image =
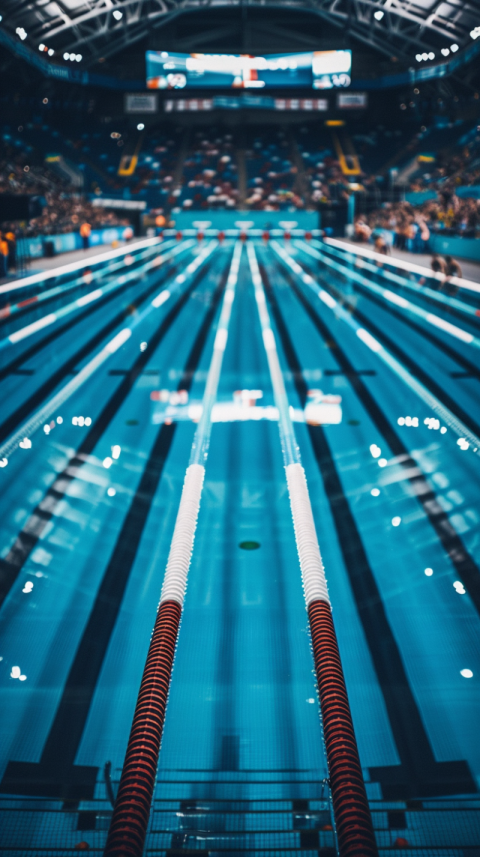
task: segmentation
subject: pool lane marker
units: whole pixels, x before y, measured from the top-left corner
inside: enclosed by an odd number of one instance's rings
[[[120,259],[117,263],[103,269],[99,269],[93,273],[84,267],[79,277],[26,298],[14,304],[8,304],[0,309],[0,322],[9,323],[12,317],[33,305],[37,307],[42,303],[59,296],[83,287],[92,280],[102,278],[110,277],[125,265],[124,261]],[[138,262],[150,256],[152,252],[159,249],[154,246],[145,248],[135,256],[133,262]],[[162,253],[179,243],[173,240],[162,244]],[[157,265],[163,255],[157,253],[154,257]],[[88,271],[89,280],[85,279]]]
[[[436,280],[441,284],[445,283],[445,278],[443,274],[434,272],[430,269],[415,264],[406,260],[402,260],[396,257],[388,257],[365,248],[356,247],[351,244],[332,238],[324,238],[326,244],[332,247],[337,247],[346,252],[377,260],[389,265]],[[463,278],[453,277],[449,279],[449,283],[474,292],[480,293],[480,284],[474,282]]]
[[[6,283],[0,286],[0,294],[7,293],[13,291],[70,273],[81,270],[88,266],[99,264],[119,257],[129,255],[134,252],[157,245],[161,247],[163,242],[158,238],[149,238],[123,247],[115,250],[109,251],[93,256],[87,256],[81,260],[57,267],[47,272],[41,272],[28,277]]]
[[[65,800],[93,800],[99,772],[98,766],[76,764],[76,760],[112,637],[123,603],[142,537],[176,433],[176,424],[162,424],[155,438],[125,517],[118,533],[111,555],[98,586],[57,705],[52,723],[38,762],[9,761],[0,784],[0,793],[42,796]],[[148,349],[139,354],[127,376],[107,402],[82,443],[28,520],[6,560],[0,559],[0,592],[5,593],[6,583],[10,586],[64,499],[71,485],[130,392],[149,358]],[[216,280],[215,288],[208,293],[208,307],[199,325],[197,318],[192,342],[176,391],[190,390],[225,288],[227,271],[211,275],[214,266],[210,263],[205,269],[200,269],[187,289],[183,291],[152,336],[152,353],[163,339],[196,288],[209,276],[209,281]]]
[[[353,330],[357,337],[391,369],[445,424],[451,428],[458,438],[465,438],[472,448],[477,450],[476,454],[480,455],[480,437],[469,428],[419,381],[368,331],[359,324],[355,320],[342,306],[339,302],[323,289],[318,287],[313,277],[308,274],[276,241],[272,241],[271,246],[284,263],[319,297],[322,302]]]
[[[129,282],[138,278],[141,274],[159,265],[156,257],[128,273],[115,278],[110,285],[98,288],[60,308],[56,312],[50,313],[26,326],[12,333],[0,341],[0,350],[17,343],[73,313],[77,310],[101,298],[112,294],[119,288]],[[176,253],[181,252],[188,246],[194,246],[194,240],[176,246],[168,253],[160,257],[162,261],[172,258]]]
[[[308,424],[307,430],[326,492],[352,592],[374,668],[384,700],[400,763],[392,766],[370,768],[370,780],[381,784],[384,796],[393,799],[404,798],[409,791],[420,796],[431,794],[431,785],[434,781],[442,794],[468,794],[476,789],[466,761],[437,762],[403,663],[352,509],[343,489],[340,477],[324,426]],[[456,570],[460,580],[464,581],[478,611],[480,591],[480,577],[479,570],[436,500],[436,496],[363,382],[319,312],[304,294],[290,272],[282,274],[323,340],[332,347],[332,355],[344,374],[349,377],[356,394],[383,438],[405,470],[405,474]],[[300,402],[307,401],[308,389],[294,345],[265,266],[262,275],[272,313]]]
[[[370,254],[383,263],[380,266],[364,260],[364,251],[360,248],[356,248],[350,253],[344,249],[337,249],[329,243],[321,242],[313,240],[310,245],[321,251],[326,251],[345,262],[346,260],[353,261],[356,267],[377,274],[381,273],[383,278],[390,281],[401,288],[406,289],[427,300],[450,308],[457,313],[474,317],[477,323],[480,312],[475,306],[412,280],[408,279],[406,275],[401,276],[389,270],[387,266],[391,264],[392,258],[377,254]],[[427,276],[434,277],[433,272],[423,269],[419,269]],[[442,286],[445,281],[442,274],[437,276]],[[448,279],[448,285],[455,285],[454,280]]]
[[[299,241],[298,246],[305,252],[337,271],[351,279],[357,281],[361,286],[427,322],[469,345],[480,348],[480,339],[469,332],[420,307],[416,304],[389,290],[370,282],[367,278],[357,272],[330,260],[321,252],[309,246],[304,241]]]
[[[257,306],[276,405],[279,411],[279,427],[296,542],[302,576],[304,595],[309,619],[321,709],[323,729],[340,857],[355,853],[370,857],[378,854],[362,772],[331,610],[326,578],[315,526],[305,472],[302,466],[278,355],[275,337],[266,303],[266,296],[253,244],[248,244],[247,251]]]
[[[241,242],[236,242],[226,286],[204,393],[202,414],[196,429],[178,511],[161,592],[159,607],[140,688],[117,796],[104,853],[108,857],[128,852],[131,857],[142,857],[155,783],[167,701],[175,651],[192,553],[202,492],[211,431],[211,416],[217,393],[238,277],[242,246]]]
[[[184,274],[179,274],[174,280],[170,290],[162,290],[141,313],[137,316],[129,327],[124,328],[109,341],[94,358],[89,361],[78,374],[40,408],[24,423],[0,446],[0,461],[8,460],[11,455],[25,438],[30,438],[51,416],[57,410],[100,368],[106,360],[128,341],[136,327],[142,323],[152,310],[160,307],[174,294],[181,288],[187,278]],[[185,271],[190,277],[204,263],[218,245],[218,241],[214,240],[186,267]],[[166,255],[165,259],[169,258],[180,251],[180,245]],[[164,294],[168,294],[160,303],[158,299]]]

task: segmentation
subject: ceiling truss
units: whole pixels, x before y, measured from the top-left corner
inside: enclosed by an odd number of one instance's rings
[[[189,11],[211,10],[223,7],[240,7],[247,11],[254,8],[271,9],[307,10],[350,34],[354,38],[385,54],[414,64],[415,54],[433,51],[438,58],[440,49],[456,44],[461,48],[471,45],[470,30],[480,25],[480,0],[362,0],[35,0],[0,0],[0,10],[3,15],[2,23],[13,35],[20,26],[26,30],[29,45],[35,49],[42,43],[56,50],[57,57],[65,52],[82,54],[84,67],[120,52],[179,15]],[[207,45],[199,32],[199,45]]]

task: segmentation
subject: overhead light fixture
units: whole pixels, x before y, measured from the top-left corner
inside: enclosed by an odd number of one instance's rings
[[[45,51],[46,46],[44,44],[40,44],[38,49],[39,49],[40,53],[41,52]]]
[[[22,27],[17,27],[16,29],[16,33],[22,41],[26,39],[27,38],[27,34],[24,28]]]
[[[431,60],[435,59],[435,55],[434,52],[430,52],[428,55],[428,59]]]
[[[480,37],[480,26],[478,26],[476,27],[470,31],[470,37],[475,40],[476,39],[479,37]]]
[[[446,57],[450,54],[450,49],[448,48],[442,48],[441,51],[442,55]]]
[[[376,10],[374,13],[374,17],[377,21],[381,21],[384,16],[384,11],[382,10]]]
[[[54,49],[50,48],[49,50],[48,48],[48,56],[53,56],[55,52]]]
[[[415,56],[417,62],[421,62],[423,58],[424,57],[420,54],[417,54],[416,57]]]
[[[120,21],[121,20],[123,16],[123,12],[117,9],[113,11],[113,17],[118,21]]]
[[[459,48],[458,44],[455,43],[450,46],[450,49],[453,54],[459,50]]]

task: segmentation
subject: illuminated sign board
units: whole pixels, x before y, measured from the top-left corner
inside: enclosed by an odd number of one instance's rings
[[[221,88],[258,90],[268,88],[313,88],[319,90],[348,87],[351,82],[351,50],[339,50],[262,56],[215,54],[182,54],[163,51],[148,51],[146,55],[147,75],[147,88],[152,89],[178,90],[196,88]]]

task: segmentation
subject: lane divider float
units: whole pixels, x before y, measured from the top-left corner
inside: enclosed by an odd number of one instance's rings
[[[277,242],[272,242],[271,246],[280,258],[320,299],[325,305],[335,313],[336,318],[340,319],[350,327],[359,339],[387,365],[394,374],[420,398],[424,404],[436,414],[460,439],[464,439],[471,447],[475,454],[480,455],[480,437],[470,429],[448,408],[419,381],[368,331],[360,325],[354,319],[331,294],[318,287],[313,277],[308,274]]]
[[[247,251],[275,401],[279,411],[279,427],[296,542],[300,563],[305,601],[309,619],[320,703],[331,790],[340,857],[377,857],[378,853],[362,772],[333,620],[325,573],[316,531],[308,488],[290,413],[290,409],[267,305],[265,292],[253,245],[249,244]]]
[[[332,247],[337,247],[347,252],[352,253],[380,261],[384,264],[387,264],[403,270],[436,280],[443,285],[445,278],[441,273],[436,273],[429,269],[406,260],[402,260],[395,257],[387,257],[366,248],[358,247],[346,242],[332,238],[324,238],[326,244]],[[480,284],[474,282],[464,278],[459,278],[453,277],[448,280],[450,284],[478,293],[480,293]]]
[[[71,380],[43,405],[0,446],[0,457],[1,467],[6,467],[12,454],[26,438],[30,440],[33,434],[49,420],[52,414],[62,406],[103,364],[106,360],[128,341],[136,327],[143,322],[150,313],[164,304],[170,297],[178,292],[187,279],[187,275],[191,276],[207,259],[219,243],[215,239],[185,268],[185,274],[180,274],[176,276],[170,289],[163,289],[142,312],[137,315],[129,326],[124,328],[107,343],[96,356],[91,359]],[[184,244],[182,250],[179,245],[164,256],[165,260],[196,244],[193,240]]]
[[[389,290],[375,284],[357,272],[352,271],[343,265],[334,262],[323,254],[300,240],[297,245],[305,252],[342,274],[357,282],[363,287],[388,301],[418,317],[430,324],[444,331],[467,344],[480,348],[480,339],[463,329],[432,313],[428,312],[416,304]]]
[[[0,294],[20,289],[70,273],[81,270],[88,266],[99,264],[156,245],[160,246],[162,241],[158,238],[149,238],[111,251],[107,251],[94,256],[87,256],[79,261],[70,263],[55,268],[50,271],[36,274],[0,285]]]
[[[108,285],[101,288],[96,288],[91,292],[75,300],[53,312],[46,315],[12,333],[0,341],[0,350],[17,343],[50,325],[64,318],[79,309],[101,298],[114,293],[117,289],[131,281],[136,280],[143,273],[158,266],[158,256],[129,273],[121,275]],[[161,257],[162,262],[174,256],[176,252],[181,252],[194,245],[194,241],[176,247]]]
[[[212,422],[212,410],[216,399],[238,276],[242,247],[241,242],[236,242],[224,296],[202,403],[202,414],[195,432],[161,592],[159,607],[138,697],[119,787],[104,853],[105,857],[142,857],[156,777],[167,702],[175,650],[185,595],[204,480]]]
[[[353,263],[357,268],[377,274],[381,273],[382,277],[403,289],[409,290],[419,296],[453,309],[465,315],[473,316],[477,322],[480,310],[473,305],[422,284],[414,280],[409,280],[405,273],[401,275],[389,270],[388,266],[392,263],[391,257],[386,257],[379,254],[368,254],[375,257],[376,262],[365,260],[365,251],[361,248],[354,248],[352,253],[344,249],[339,249],[328,243],[316,241],[312,241],[312,246],[316,247],[319,252],[327,252],[336,258]],[[424,271],[426,276],[434,277],[434,272],[429,272],[425,269],[418,269]],[[443,275],[435,275],[436,279],[440,278],[440,283],[444,284]],[[455,285],[453,279],[448,279],[448,285]],[[377,260],[383,260],[379,267]]]
[[[0,321],[10,321],[14,315],[21,313],[33,304],[40,304],[57,296],[62,296],[69,292],[80,288],[95,279],[97,282],[103,278],[110,277],[118,270],[124,267],[125,263],[123,258],[108,267],[99,269],[93,273],[84,265],[81,275],[72,280],[43,291],[12,304],[8,304],[0,309]],[[138,262],[152,255],[158,248],[154,245],[140,251],[135,255],[134,262]],[[173,240],[162,244],[162,252],[164,253],[174,244]],[[158,265],[158,259],[163,258],[156,253],[154,262]]]

